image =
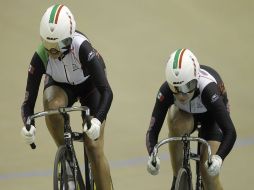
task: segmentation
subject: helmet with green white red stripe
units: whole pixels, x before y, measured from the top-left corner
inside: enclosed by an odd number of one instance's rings
[[[76,27],[76,23],[74,19],[74,17],[70,10],[65,6],[60,4],[59,4],[51,6],[47,9],[43,16],[41,20],[40,27],[40,35],[43,41],[45,41],[49,43],[55,43],[64,42],[64,40],[68,39],[73,37]]]
[[[189,49],[178,49],[171,54],[166,66],[166,70],[165,72],[167,81],[171,90],[175,93],[189,93],[195,90],[197,87],[199,75],[200,66],[196,57]]]

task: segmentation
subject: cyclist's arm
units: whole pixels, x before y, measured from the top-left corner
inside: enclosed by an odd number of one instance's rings
[[[37,52],[35,52],[30,63],[28,72],[26,88],[25,99],[22,105],[21,110],[22,119],[25,125],[28,116],[32,115],[34,112],[34,108],[38,93],[40,83],[42,76],[45,72],[45,69],[42,61]]]
[[[234,125],[228,112],[227,107],[223,101],[223,97],[221,96],[216,83],[209,83],[204,89],[202,95],[202,100],[203,104],[207,107],[207,110],[212,113],[213,113],[215,120],[218,124],[223,133],[223,140],[216,154],[218,154],[223,160],[228,155],[232,148],[236,140],[236,131]]]
[[[101,95],[101,98],[99,108],[97,112],[94,117],[98,118],[102,123],[106,118],[107,114],[110,108],[113,98],[113,93],[107,79],[106,74],[105,66],[104,62],[102,58],[99,54],[91,45],[88,41],[84,41],[81,45],[79,51],[79,56],[82,66],[83,70],[88,73],[94,82]]]
[[[158,141],[159,134],[166,116],[167,112],[169,108],[173,103],[173,95],[171,91],[169,89],[167,82],[165,82],[160,88],[156,98],[156,101],[153,110],[151,118],[150,125],[146,134],[146,144],[147,150],[149,154],[150,155],[153,150],[154,147]]]

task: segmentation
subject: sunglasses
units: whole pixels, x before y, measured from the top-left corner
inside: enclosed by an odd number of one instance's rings
[[[193,92],[197,89],[197,81],[198,80],[194,79],[192,80],[186,84],[181,86],[175,86],[169,85],[170,88],[173,94],[176,94],[187,95]]]
[[[72,38],[67,38],[61,41],[56,43],[52,43],[44,41],[43,40],[43,45],[46,51],[51,54],[54,55],[58,55],[56,54],[62,53],[69,49],[72,43]]]

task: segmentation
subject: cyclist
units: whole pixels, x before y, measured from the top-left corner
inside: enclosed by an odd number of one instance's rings
[[[163,83],[158,92],[155,105],[152,114],[150,125],[146,135],[146,144],[149,156],[158,140],[159,134],[167,114],[167,119],[169,131],[169,137],[177,136],[181,136],[187,133],[191,134],[200,124],[199,135],[208,141],[211,147],[212,154],[212,164],[208,167],[206,148],[201,146],[201,174],[203,178],[205,189],[212,190],[223,189],[219,178],[219,174],[223,161],[232,149],[236,139],[236,132],[232,121],[229,114],[229,107],[227,95],[222,79],[215,70],[207,66],[199,65],[198,61],[194,54],[189,49],[178,49],[171,54],[166,66],[166,82]],[[173,190],[178,170],[180,169],[183,157],[182,152],[182,142],[169,143],[169,149],[172,167],[174,176],[171,189]],[[160,161],[158,157],[156,159],[158,163],[154,166],[152,162],[150,155],[147,165],[147,169],[153,176],[159,173]]]
[[[22,106],[22,117],[25,125],[28,116],[34,113],[34,108],[42,76],[45,74],[45,78],[43,96],[43,100],[44,110],[56,109],[57,107],[71,106],[78,100],[82,105],[89,107],[92,117],[91,122],[91,126],[88,130],[86,123],[83,124],[84,131],[88,138],[85,137],[86,149],[94,174],[95,183],[98,190],[107,190],[111,189],[111,181],[109,165],[104,153],[104,130],[106,117],[111,105],[113,94],[107,78],[105,65],[103,59],[96,49],[94,49],[86,36],[76,30],[76,23],[72,13],[66,6],[59,4],[48,8],[42,17],[40,25],[40,35],[42,43],[35,52],[31,60],[29,68],[24,102]],[[52,115],[45,118],[47,127],[57,146],[63,145],[63,118],[59,115]],[[21,133],[27,144],[33,143],[35,139],[35,133],[36,129],[33,123],[29,132],[23,127]]]

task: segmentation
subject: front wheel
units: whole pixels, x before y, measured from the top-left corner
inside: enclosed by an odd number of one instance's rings
[[[55,158],[54,164],[53,179],[53,184],[54,190],[59,190],[68,189],[68,178],[66,168],[66,164],[67,158],[66,160],[67,150],[65,146],[60,146],[57,151]]]
[[[175,185],[175,190],[192,190],[192,185],[191,178],[188,172],[185,168],[180,168],[180,171],[179,169]]]

